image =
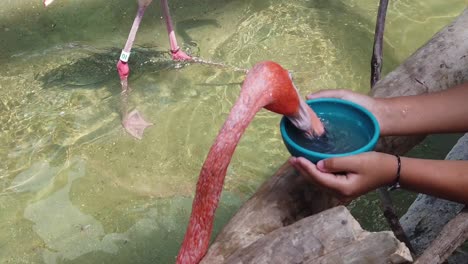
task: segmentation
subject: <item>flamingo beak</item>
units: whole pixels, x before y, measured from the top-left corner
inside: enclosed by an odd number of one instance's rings
[[[325,131],[324,127],[321,121],[316,114],[308,105],[304,100],[300,99],[298,115],[292,117],[288,117],[289,119],[295,126],[303,131],[305,136],[309,138],[312,138],[323,135]],[[295,85],[293,79],[291,72],[288,72],[291,82],[293,86],[296,91],[298,97],[300,97],[299,91]]]
[[[46,7],[51,4],[54,0],[44,0],[43,3],[45,7]]]

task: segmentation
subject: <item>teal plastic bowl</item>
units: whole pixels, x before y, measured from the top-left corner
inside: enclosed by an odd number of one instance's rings
[[[363,144],[355,149],[340,152],[339,148],[335,153],[323,153],[306,148],[298,144],[298,139],[293,137],[295,135],[286,128],[292,126],[291,122],[285,117],[282,118],[280,125],[281,134],[285,145],[292,156],[299,157],[303,157],[314,163],[327,158],[346,156],[353,155],[373,150],[377,142],[380,135],[380,128],[377,120],[373,114],[363,107],[355,103],[346,100],[333,98],[319,98],[321,99],[308,100],[307,103],[321,119],[325,120],[330,117],[345,118],[351,121],[352,125],[347,125],[351,122],[343,122],[343,124],[337,123],[338,127],[333,129],[339,129],[351,134],[359,133],[359,137],[363,138],[368,143]]]

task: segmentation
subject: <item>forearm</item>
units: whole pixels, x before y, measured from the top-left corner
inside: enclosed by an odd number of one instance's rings
[[[376,115],[381,126],[381,133],[383,136],[392,135],[403,135],[424,134],[437,133],[464,132],[468,131],[468,83],[440,92],[413,96],[406,96],[391,98],[381,98],[377,99],[377,104],[380,105]]]
[[[431,195],[465,204],[468,204],[468,161],[450,160],[430,160],[401,157],[401,168],[400,181],[401,187],[410,190]]]

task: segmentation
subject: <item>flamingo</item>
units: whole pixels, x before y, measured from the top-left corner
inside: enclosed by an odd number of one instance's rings
[[[275,62],[267,61],[256,64],[248,73],[242,86],[240,95],[213,144],[202,167],[197,184],[195,197],[193,202],[191,215],[184,239],[177,257],[177,264],[188,264],[199,263],[207,251],[213,225],[215,211],[218,204],[227,169],[235,149],[243,133],[258,111],[263,108],[286,116],[299,128],[309,134],[322,135],[325,131],[321,122],[315,114],[300,97],[288,72]]]
[[[130,73],[130,69],[128,63],[132,46],[145,11],[147,7],[151,4],[152,0],[137,0],[138,4],[138,10],[128,37],[117,64],[117,69],[120,77],[123,97],[122,101],[124,101],[122,124],[128,133],[137,138],[141,139],[143,135],[144,129],[153,124],[144,120],[140,113],[137,110],[127,113],[126,106],[126,97],[129,92],[128,77]],[[183,51],[180,48],[177,43],[170,14],[167,0],[161,0],[161,6],[162,6],[171,48],[170,51],[173,60],[180,61],[185,61],[192,60],[192,57],[188,55]],[[43,1],[45,8],[55,0],[45,0]]]

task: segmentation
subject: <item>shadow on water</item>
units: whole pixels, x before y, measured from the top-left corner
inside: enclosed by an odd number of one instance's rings
[[[102,51],[90,51],[88,56],[79,59],[73,60],[69,63],[64,64],[48,71],[37,79],[42,82],[43,88],[82,88],[93,89],[99,87],[103,84],[110,81],[114,82],[118,81],[118,76],[116,68],[116,62],[121,50],[117,48],[110,48]],[[183,63],[172,61],[168,52],[154,50],[149,48],[137,47],[132,50],[132,56],[129,62],[130,70],[130,80],[134,80],[147,73],[152,72],[156,72],[183,67]],[[117,91],[112,92],[117,93]]]

